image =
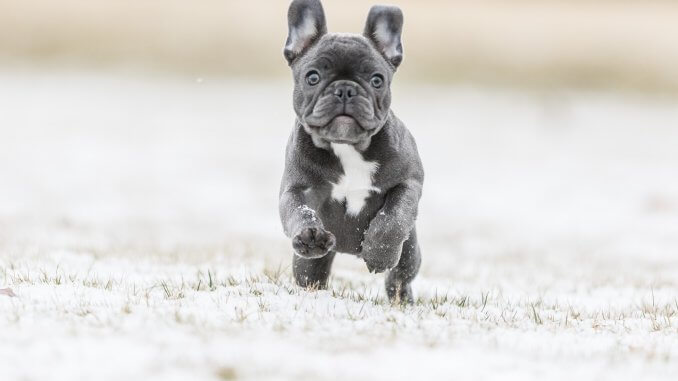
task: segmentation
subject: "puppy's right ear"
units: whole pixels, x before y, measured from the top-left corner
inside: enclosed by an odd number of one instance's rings
[[[284,49],[284,55],[290,65],[297,58],[303,54],[305,50],[313,44],[318,38],[327,33],[327,27],[324,12],[321,4],[319,0],[294,0],[289,7],[288,16],[288,35]]]

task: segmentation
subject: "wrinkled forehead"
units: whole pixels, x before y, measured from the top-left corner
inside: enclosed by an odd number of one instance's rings
[[[366,38],[360,35],[332,33],[324,36],[320,40],[307,55],[303,66],[309,67],[310,66],[337,71],[349,71],[358,70],[367,72],[376,70],[383,71],[390,71],[390,67],[382,56]]]

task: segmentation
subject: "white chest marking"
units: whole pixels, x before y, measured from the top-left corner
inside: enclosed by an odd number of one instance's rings
[[[347,214],[355,216],[358,215],[364,206],[370,192],[381,192],[378,188],[372,185],[372,177],[377,170],[379,165],[377,162],[370,162],[365,160],[362,156],[352,145],[331,143],[331,148],[340,161],[344,171],[344,173],[337,183],[333,183],[332,198],[340,202],[346,202],[346,206]]]

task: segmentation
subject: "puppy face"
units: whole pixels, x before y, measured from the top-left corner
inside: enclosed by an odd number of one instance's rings
[[[319,42],[301,59],[292,66],[295,80],[294,101],[295,110],[302,124],[309,133],[316,134],[329,142],[356,144],[377,132],[385,122],[391,102],[390,85],[394,70],[369,42],[366,38],[359,36],[335,35],[324,35]]]
[[[391,99],[390,85],[396,69],[402,60],[402,46],[400,39],[402,24],[402,14],[397,7],[373,7],[369,15],[363,35],[341,34],[327,34],[323,10],[319,0],[295,0],[289,8],[289,33],[285,49],[285,55],[292,69],[295,86],[293,99],[294,109],[305,131],[311,135],[316,144],[343,143],[356,145],[366,142],[384,126],[389,114]]]

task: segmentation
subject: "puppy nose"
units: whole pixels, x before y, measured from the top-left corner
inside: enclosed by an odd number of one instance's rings
[[[357,95],[357,91],[353,86],[349,85],[341,85],[336,87],[334,94],[336,96],[344,101],[346,101],[352,98]]]

